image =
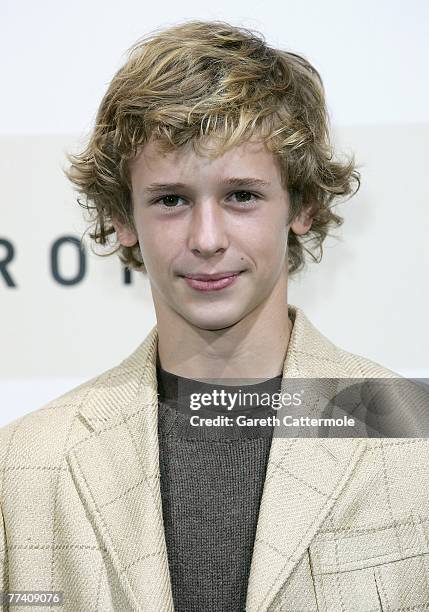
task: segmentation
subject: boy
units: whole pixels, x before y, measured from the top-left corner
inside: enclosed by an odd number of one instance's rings
[[[302,57],[269,47],[258,34],[220,22],[193,21],[170,28],[137,43],[105,93],[89,143],[82,155],[72,157],[68,175],[94,216],[93,240],[102,245],[115,233],[122,263],[148,274],[158,323],[137,350],[119,365],[1,430],[3,569],[3,591],[54,591],[62,594],[64,610],[249,611],[423,609],[428,603],[427,561],[429,557],[427,440],[352,437],[330,440],[295,434],[273,436],[274,427],[194,427],[188,417],[190,387],[209,392],[219,389],[208,380],[247,380],[247,390],[272,393],[293,380],[395,378],[395,374],[364,358],[339,349],[314,328],[301,309],[287,303],[287,278],[303,267],[305,250],[315,259],[330,228],[343,222],[329,207],[335,196],[351,194],[360,180],[353,164],[333,161],[322,83],[315,69]],[[322,394],[311,401],[310,412],[314,415]],[[306,237],[314,243],[313,250],[304,246]]]

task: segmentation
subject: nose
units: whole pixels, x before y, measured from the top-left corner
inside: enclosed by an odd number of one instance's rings
[[[219,253],[223,253],[227,248],[229,244],[229,240],[226,228],[226,221],[223,209],[216,200],[212,199],[199,202],[193,207],[191,217],[188,236],[188,245],[190,250],[196,255],[207,258]]]

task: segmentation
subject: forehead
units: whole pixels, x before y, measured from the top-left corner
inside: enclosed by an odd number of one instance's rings
[[[215,157],[207,154],[215,148],[216,142],[213,138],[206,137],[202,145],[202,151],[195,151],[193,143],[189,142],[179,148],[167,151],[163,151],[157,141],[152,138],[140,149],[138,154],[130,163],[130,172],[133,179],[146,183],[156,178],[170,181],[182,179],[185,175],[188,179],[195,178],[196,173],[207,176],[218,175],[223,176],[232,175],[252,171],[252,175],[267,179],[279,178],[279,169],[277,160],[272,152],[259,140],[254,139],[234,146],[224,153]]]

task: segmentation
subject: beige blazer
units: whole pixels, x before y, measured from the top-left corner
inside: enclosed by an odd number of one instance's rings
[[[46,405],[0,429],[0,502],[0,557],[2,569],[0,590],[63,591],[63,612],[163,612],[174,611],[163,527],[158,458],[156,358],[157,334],[156,325],[136,351],[119,365]],[[429,609],[429,447],[427,439],[301,438],[273,438],[262,499],[250,574],[246,611],[251,612],[338,612],[413,611]],[[336,347],[314,327],[299,308],[288,306],[294,325],[284,365],[284,377],[395,377],[393,373],[372,362]]]

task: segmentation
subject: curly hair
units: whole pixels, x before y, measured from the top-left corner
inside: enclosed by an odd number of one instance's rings
[[[206,136],[213,138],[216,145],[208,155],[214,157],[256,136],[274,155],[279,164],[282,184],[290,196],[290,222],[307,206],[312,205],[313,220],[311,228],[303,237],[290,230],[288,237],[288,267],[290,276],[305,266],[305,252],[317,263],[322,260],[322,244],[332,227],[341,225],[345,221],[331,210],[334,198],[356,193],[360,186],[360,175],[355,166],[354,156],[343,162],[334,160],[323,83],[317,70],[303,56],[268,46],[261,32],[219,21],[192,20],[163,30],[155,30],[137,41],[127,52],[129,57],[112,79],[98,109],[95,124],[83,153],[66,155],[71,167],[64,173],[83,197],[76,200],[89,213],[91,239],[97,244],[112,246],[109,238],[115,231],[111,219],[116,219],[134,229],[129,163],[151,137],[156,139],[162,152],[173,150],[189,142],[201,154]],[[139,244],[127,248],[116,241],[108,255],[117,252],[122,263],[131,269],[146,272]]]

